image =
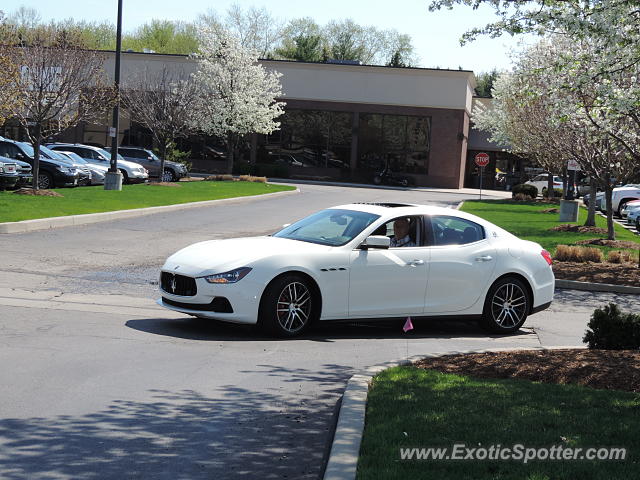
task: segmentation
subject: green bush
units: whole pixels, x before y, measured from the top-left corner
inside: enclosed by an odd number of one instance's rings
[[[619,308],[616,304],[612,303],[602,309],[596,309],[592,315],[588,324],[588,328],[583,339],[590,349],[604,349],[615,350],[636,349],[640,349],[640,315],[632,313],[621,312]]]
[[[528,195],[534,199],[538,196],[538,190],[536,186],[527,184],[518,184],[513,186],[512,191],[512,197],[514,197],[518,194]]]
[[[563,195],[563,191],[562,189],[554,188],[553,191],[553,198],[561,198]],[[547,190],[548,189],[544,188],[542,194],[544,196],[546,196]]]

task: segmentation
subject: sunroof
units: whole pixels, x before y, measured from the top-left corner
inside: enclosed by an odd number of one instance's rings
[[[356,202],[356,204],[360,204],[371,205],[380,206],[389,208],[408,207],[414,207],[418,205],[412,204],[398,203],[376,202]]]

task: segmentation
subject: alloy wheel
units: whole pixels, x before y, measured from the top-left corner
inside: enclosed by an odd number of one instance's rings
[[[290,282],[282,290],[277,300],[276,315],[279,326],[285,331],[289,333],[295,333],[304,328],[307,324],[309,320],[311,312],[311,304],[312,300],[311,293],[307,287],[302,283],[298,282]]]
[[[50,178],[49,175],[45,174],[39,174],[38,177],[38,187],[41,189],[49,189],[51,186]]]
[[[527,314],[527,298],[526,294],[518,284],[512,283],[505,283],[496,290],[491,301],[491,311],[493,319],[498,326],[505,328],[511,328],[521,323]]]

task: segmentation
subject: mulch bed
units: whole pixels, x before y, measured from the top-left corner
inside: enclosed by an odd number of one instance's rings
[[[23,195],[39,196],[58,197],[62,197],[64,196],[54,191],[44,189],[36,190],[29,188],[21,188],[13,192],[14,194]]]
[[[532,350],[522,351],[456,355],[421,360],[414,365],[420,368],[431,369],[443,372],[487,378],[515,378],[557,384],[577,384],[599,389],[621,390],[640,393],[640,352],[629,350],[594,350],[569,349],[565,350],[536,351]]]
[[[584,262],[585,263],[573,262],[562,262],[554,260],[552,268],[556,279],[572,280],[576,281],[598,283],[632,286],[640,287],[640,269],[637,263],[628,263],[614,264],[606,262],[602,263]]]
[[[601,234],[606,235],[608,230],[598,227],[590,227],[572,224],[561,224],[551,228],[550,230],[555,231],[569,232],[580,233],[586,233]]]
[[[631,241],[610,240],[600,238],[596,239],[581,240],[574,243],[584,245],[592,245],[605,246],[614,248],[627,249],[633,249],[637,250],[640,249],[640,243]]]

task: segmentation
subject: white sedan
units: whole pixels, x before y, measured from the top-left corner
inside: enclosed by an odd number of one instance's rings
[[[271,236],[206,241],[186,247],[167,259],[160,274],[160,306],[198,317],[248,324],[258,324],[279,336],[296,336],[316,321],[418,317],[440,317],[478,319],[484,328],[497,333],[509,333],[518,330],[529,315],[547,308],[552,302],[555,282],[549,253],[536,243],[525,241],[478,217],[452,209],[420,205],[380,203],[344,205],[323,210],[284,228]],[[394,239],[394,223],[402,239]]]

